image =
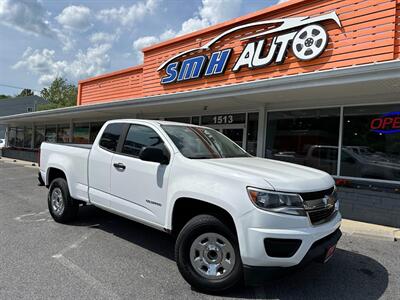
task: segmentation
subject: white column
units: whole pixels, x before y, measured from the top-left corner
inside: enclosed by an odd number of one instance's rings
[[[260,157],[265,157],[265,149],[266,129],[266,107],[264,106],[259,109],[258,129],[257,144],[257,156]]]

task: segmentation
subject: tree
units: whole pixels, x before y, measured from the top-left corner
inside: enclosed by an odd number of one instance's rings
[[[37,110],[45,110],[72,106],[76,105],[77,95],[77,88],[75,85],[71,84],[65,79],[61,77],[57,77],[51,84],[50,86],[41,90],[41,97],[48,101],[48,104],[40,105]]]
[[[2,94],[0,94],[0,99],[4,99],[12,97],[13,96]]]
[[[30,89],[26,89],[26,88],[22,90],[16,97],[20,97],[33,96],[34,94],[34,92]]]

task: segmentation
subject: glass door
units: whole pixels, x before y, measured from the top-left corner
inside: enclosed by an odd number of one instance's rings
[[[221,130],[222,133],[233,141],[237,144],[243,148],[244,143],[243,138],[244,140],[244,129],[242,128],[234,128],[230,129],[226,128]]]
[[[241,147],[245,149],[244,144],[245,146],[245,136],[244,131],[245,133],[245,128],[244,124],[226,124],[224,125],[207,125],[207,126],[219,131],[220,132],[236,143]]]

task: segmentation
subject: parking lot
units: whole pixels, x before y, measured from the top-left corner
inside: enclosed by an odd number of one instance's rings
[[[181,277],[176,267],[173,256],[174,241],[169,235],[97,209],[93,207],[85,207],[81,210],[79,221],[69,225],[63,225],[53,222],[47,210],[46,195],[47,189],[37,186],[36,178],[37,168],[29,167],[0,161],[0,299],[193,299],[223,299],[228,298],[251,299],[376,299],[400,299],[400,243],[365,237],[344,235],[338,246],[336,254],[327,265],[312,264],[303,270],[278,281],[268,282],[262,287],[250,288],[240,287],[228,294],[216,296],[205,295],[192,290]]]

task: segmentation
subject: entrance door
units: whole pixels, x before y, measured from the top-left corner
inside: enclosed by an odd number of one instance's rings
[[[244,142],[244,129],[242,128],[236,128],[232,129],[222,129],[221,132],[237,144],[243,148]]]
[[[244,124],[238,124],[240,125],[234,124],[229,124],[225,125],[206,125],[221,132],[222,133],[241,147],[245,149],[245,144],[246,144],[245,140],[245,136],[244,131],[245,133],[245,128]]]

